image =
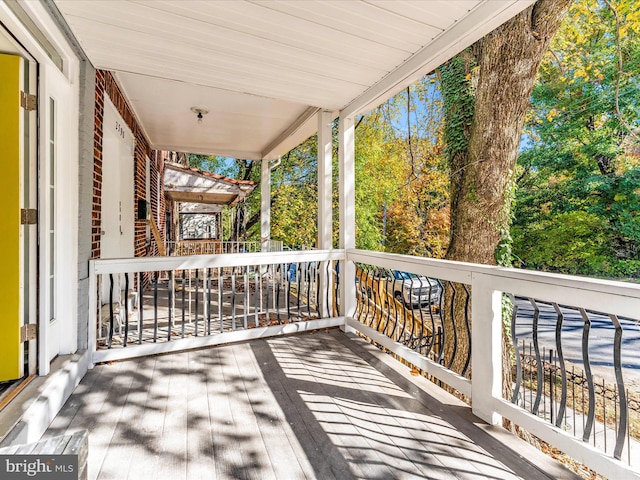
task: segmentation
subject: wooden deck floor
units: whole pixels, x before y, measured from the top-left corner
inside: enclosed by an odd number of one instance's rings
[[[452,479],[573,478],[572,474],[513,437],[507,436],[510,448],[496,438],[495,430],[481,425],[465,406],[422,378],[412,377],[406,368],[359,339],[334,331],[283,337],[97,366],[84,378],[44,437],[70,433],[80,429],[89,429],[89,479],[260,479],[294,480],[299,479],[378,479],[411,478]]]

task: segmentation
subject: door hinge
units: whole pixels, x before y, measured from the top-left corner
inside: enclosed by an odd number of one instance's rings
[[[21,91],[20,94],[20,101],[21,107],[29,111],[35,111],[37,107],[37,99],[36,95],[26,93]]]
[[[32,225],[37,224],[38,219],[37,210],[35,209],[21,209],[21,225]]]
[[[20,331],[20,342],[23,343],[27,341],[35,340],[37,337],[37,325],[35,324],[22,325]]]

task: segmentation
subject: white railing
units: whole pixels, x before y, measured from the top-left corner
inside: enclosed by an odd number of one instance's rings
[[[91,312],[96,312],[95,321],[90,323],[89,341],[93,363],[147,355],[284,333],[341,325],[344,321],[334,314],[334,292],[335,262],[345,259],[342,251],[307,251],[302,252],[286,252],[223,254],[96,260],[90,261],[91,298]]]
[[[470,286],[471,360],[473,375],[467,378],[448,370],[441,364],[431,359],[408,341],[394,333],[403,322],[413,329],[416,322],[414,315],[407,322],[407,315],[391,306],[392,301],[382,299],[383,307],[370,313],[361,306],[371,302],[361,279],[357,282],[344,279],[344,285],[353,285],[349,294],[360,296],[361,302],[346,318],[347,327],[360,332],[404,359],[467,396],[470,400],[474,414],[491,424],[499,424],[504,417],[608,478],[640,478],[640,467],[636,451],[631,462],[623,462],[606,453],[580,438],[573,437],[562,428],[557,427],[502,396],[502,349],[503,293],[553,304],[573,306],[579,313],[601,312],[615,324],[620,319],[632,319],[626,323],[632,325],[640,320],[640,285],[594,279],[421,258],[356,250],[349,250],[346,255],[348,261],[389,270],[402,270],[422,276],[441,280],[443,286],[448,282]],[[630,454],[631,445],[627,434],[622,458]],[[379,324],[386,315],[393,324],[393,330]],[[382,287],[375,285],[381,290],[390,288],[391,282]],[[614,345],[608,345],[613,358]],[[449,313],[444,308],[443,318]],[[639,345],[627,347],[638,349]]]
[[[236,341],[329,326],[343,326],[347,331],[358,332],[466,396],[470,401],[474,414],[490,424],[499,424],[502,418],[506,418],[582,463],[609,478],[640,478],[640,472],[636,461],[626,463],[557,427],[502,396],[502,351],[503,293],[549,303],[573,306],[586,312],[602,312],[611,317],[640,320],[640,285],[415,257],[356,250],[317,251],[190,256],[91,261],[90,270],[93,294],[90,300],[92,312],[100,311],[100,277],[143,272],[175,272],[210,268],[222,273],[227,269],[242,269],[242,276],[249,270],[282,280],[290,265],[313,265],[317,283],[322,291],[332,292],[315,308],[324,310],[316,320],[261,326],[222,333],[218,335],[186,338],[160,344],[137,345],[126,349],[97,350],[97,320],[93,323],[89,338],[94,362],[136,355],[143,355]],[[400,270],[439,280],[444,292],[452,284],[464,284],[468,290],[472,375],[459,375],[446,368],[446,362],[434,360],[419,347],[414,330],[421,317],[424,324],[431,320],[428,311],[405,306],[394,296],[389,283],[377,281],[377,289],[388,290],[387,298],[382,300],[373,292],[370,299],[364,279],[356,280],[356,264],[391,270]],[[434,324],[445,319],[447,312],[441,306],[436,310]],[[393,328],[381,328],[379,322],[386,317],[393,320]],[[333,281],[341,290],[334,298]],[[287,288],[291,287],[292,277],[286,273]],[[377,315],[378,320],[373,323],[367,319]],[[272,290],[276,283],[272,281],[266,285]],[[371,304],[371,315],[363,308]],[[296,281],[307,275],[298,273]],[[341,312],[335,310],[339,303]]]
[[[263,245],[257,241],[225,241],[210,239],[189,239],[178,241],[170,241],[166,242],[166,246],[167,254],[171,256],[180,255],[198,255],[219,254],[242,253],[254,253],[263,251]],[[268,241],[264,250],[268,252],[278,252],[283,251],[283,242],[275,240]]]

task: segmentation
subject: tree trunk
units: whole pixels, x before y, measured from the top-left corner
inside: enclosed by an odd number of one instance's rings
[[[445,137],[451,172],[451,239],[446,259],[493,265],[497,264],[496,251],[504,237],[508,237],[513,177],[520,140],[538,68],[542,59],[571,4],[571,0],[540,0],[483,38],[439,69],[445,109]],[[458,344],[452,368],[459,373],[464,365],[469,345],[464,346],[465,338],[458,335]],[[447,320],[445,324],[445,364],[449,363],[454,347],[453,324]],[[457,332],[467,331],[460,298],[456,301],[454,318]],[[502,355],[506,362],[510,357],[510,345]],[[510,369],[505,365],[505,374],[510,375]]]

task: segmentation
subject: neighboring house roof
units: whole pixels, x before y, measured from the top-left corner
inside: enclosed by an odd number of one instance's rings
[[[243,200],[253,191],[258,183],[247,180],[239,180],[181,165],[176,163],[166,162],[164,168],[164,181],[165,193],[172,201],[212,205],[234,205]]]

